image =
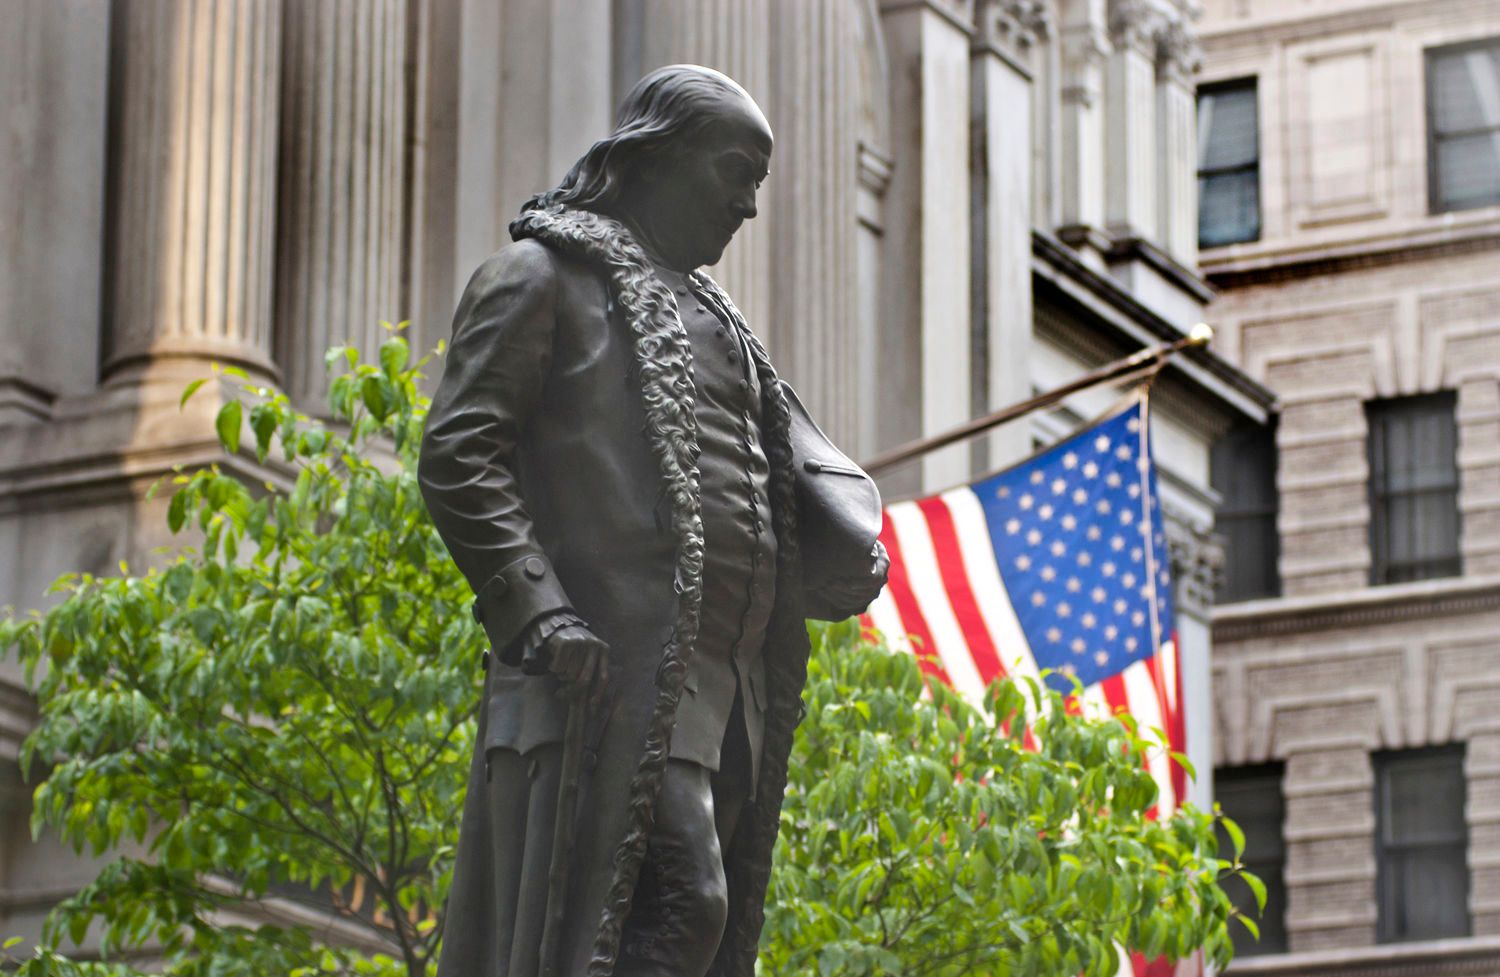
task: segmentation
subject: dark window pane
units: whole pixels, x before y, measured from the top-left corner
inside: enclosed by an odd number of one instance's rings
[[[1211,454],[1211,484],[1221,498],[1215,526],[1225,543],[1225,568],[1217,599],[1224,602],[1274,596],[1280,592],[1278,568],[1276,461],[1274,428],[1245,424],[1217,441]]]
[[[1200,95],[1198,103],[1199,170],[1217,170],[1255,163],[1258,159],[1256,88],[1253,81],[1228,87],[1207,90]]]
[[[1382,584],[1456,575],[1461,572],[1459,540],[1458,482],[1453,394],[1441,394],[1372,402],[1367,405],[1369,439],[1372,583]]]
[[[1463,209],[1500,203],[1500,38],[1428,51],[1429,171],[1431,206],[1438,211]]]
[[[1462,748],[1383,753],[1375,756],[1377,823],[1376,848],[1379,906],[1378,933],[1382,943],[1469,935],[1470,927],[1468,904],[1469,883],[1467,861],[1468,835],[1465,817],[1465,786]]]
[[[1264,914],[1257,918],[1254,896],[1249,887],[1238,877],[1225,880],[1224,889],[1236,907],[1256,921],[1261,931],[1258,942],[1238,921],[1230,924],[1237,957],[1283,952],[1287,949],[1285,922],[1286,892],[1284,879],[1285,849],[1283,836],[1284,804],[1281,790],[1282,766],[1276,764],[1249,768],[1222,769],[1215,772],[1215,797],[1224,813],[1238,824],[1245,835],[1244,866],[1266,884],[1267,898]],[[1220,858],[1231,859],[1233,854],[1231,841],[1220,828]]]
[[[1433,123],[1440,135],[1483,128],[1500,127],[1500,43],[1489,47],[1469,47],[1461,50],[1435,52],[1432,56],[1431,84],[1434,115]]]
[[[1259,175],[1257,169],[1246,170],[1202,176],[1199,180],[1199,245],[1207,247],[1253,240],[1259,237]]]
[[[1450,137],[1441,140],[1436,147],[1437,156],[1434,168],[1443,209],[1466,209],[1500,201],[1500,127],[1493,131]]]
[[[1207,247],[1254,240],[1260,236],[1257,95],[1256,81],[1249,79],[1204,89],[1198,96],[1199,245]]]

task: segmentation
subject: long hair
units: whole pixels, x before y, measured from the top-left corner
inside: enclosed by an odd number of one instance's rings
[[[596,143],[575,163],[559,186],[533,197],[522,207],[522,212],[563,205],[609,214],[638,164],[673,143],[697,137],[718,118],[726,95],[754,102],[750,95],[736,82],[714,69],[688,64],[678,64],[661,67],[639,80],[622,101],[612,134]]]

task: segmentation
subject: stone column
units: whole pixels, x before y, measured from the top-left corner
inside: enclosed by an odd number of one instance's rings
[[[1062,0],[1059,31],[1061,80],[1060,133],[1061,179],[1060,234],[1076,246],[1090,241],[1107,249],[1107,241],[1100,240],[1099,233],[1105,221],[1104,183],[1105,179],[1104,70],[1109,51],[1104,22],[1103,0]],[[1086,253],[1085,257],[1102,261],[1097,254]]]
[[[1106,225],[1114,236],[1156,239],[1158,153],[1157,149],[1155,60],[1157,15],[1147,0],[1110,0],[1108,12],[1109,37],[1113,48],[1108,60],[1106,84]]]
[[[1197,260],[1196,113],[1194,76],[1199,69],[1201,54],[1196,38],[1184,14],[1163,23],[1156,35],[1156,91],[1158,203],[1158,240],[1179,263],[1188,268],[1195,268]]]
[[[405,70],[407,21],[406,0],[299,0],[286,6],[284,23],[275,354],[289,395],[306,408],[320,409],[326,389],[324,352],[330,345],[351,343],[371,362],[388,333],[379,324],[404,319],[403,258],[405,247],[407,84]]]
[[[948,0],[883,0],[880,8],[889,64],[892,146],[895,157],[886,203],[889,276],[884,284],[883,356],[915,367],[915,374],[891,390],[893,399],[915,394],[915,425],[908,410],[889,410],[879,437],[885,446],[913,437],[940,433],[970,418],[971,315],[969,218],[970,208],[970,46],[972,30],[966,5]],[[968,445],[957,445],[925,456],[921,462],[921,487],[944,488],[966,481],[972,471]],[[893,479],[886,482],[893,492],[915,487]]]
[[[860,428],[856,245],[859,136],[856,79],[857,8],[848,0],[772,0],[771,103],[766,109],[777,139],[761,209],[770,241],[772,305],[769,320],[757,325],[770,340],[782,372],[826,431],[847,449]]]
[[[1040,15],[1036,40],[1031,55],[1032,86],[1033,214],[1034,226],[1052,231],[1061,225],[1061,195],[1062,179],[1060,145],[1060,129],[1062,117],[1061,85],[1061,59],[1056,24],[1048,12],[1048,4],[1041,2],[1035,9]]]
[[[206,359],[238,365],[264,378],[274,377],[271,343],[276,146],[282,6],[277,0],[119,0],[113,11],[112,145],[104,371],[107,380],[118,383],[158,376],[203,375]]]
[[[6,7],[6,28],[0,31],[0,102],[4,103],[5,137],[0,142],[0,314],[0,426],[46,420],[56,396],[89,392],[97,382],[100,355],[98,319],[103,255],[98,243],[103,231],[109,59],[109,10],[94,0],[17,0]]]
[[[1044,39],[1047,27],[1043,5],[1035,0],[983,0],[976,14],[977,29],[971,64],[971,131],[975,140],[971,225],[976,370],[972,413],[977,416],[1030,395],[1029,349],[1032,339],[1031,237],[1034,201],[1032,183],[1034,169],[1032,69],[1038,41]],[[1030,438],[1025,424],[1014,423],[997,428],[984,442],[988,450],[975,460],[978,468],[989,469],[1022,459],[1030,452]]]
[[[645,72],[670,63],[694,63],[713,68],[731,76],[749,92],[769,115],[773,130],[794,120],[776,118],[772,111],[771,52],[773,0],[622,0],[619,33],[623,49],[619,53],[618,94],[620,98]],[[718,265],[708,270],[725,288],[762,339],[775,339],[768,326],[770,314],[771,231],[765,215],[770,212],[769,194],[763,191],[759,204],[761,216],[743,225]],[[770,182],[779,180],[780,159],[773,158]],[[794,16],[817,17],[811,10]],[[772,342],[771,353],[782,361]]]

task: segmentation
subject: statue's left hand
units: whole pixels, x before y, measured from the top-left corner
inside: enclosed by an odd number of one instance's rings
[[[572,625],[561,628],[550,635],[542,645],[551,671],[563,685],[560,695],[587,695],[590,707],[596,707],[601,703],[608,684],[608,646],[585,626]]]

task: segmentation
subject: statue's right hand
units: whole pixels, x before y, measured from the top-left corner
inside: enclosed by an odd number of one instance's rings
[[[558,629],[547,638],[543,646],[550,670],[558,679],[563,687],[559,694],[570,696],[587,695],[591,707],[598,706],[602,701],[608,682],[608,646],[584,626],[572,625]]]

